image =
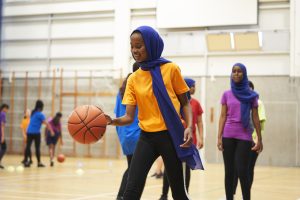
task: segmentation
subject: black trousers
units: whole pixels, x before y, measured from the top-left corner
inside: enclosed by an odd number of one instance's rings
[[[126,188],[124,196],[124,200],[140,200],[144,187],[147,175],[152,165],[157,158],[157,157],[161,155],[164,162],[167,175],[171,186],[172,194],[174,200],[188,200],[187,194],[186,194],[184,186],[183,174],[182,163],[178,158],[174,147],[169,134],[168,131],[163,131],[152,133],[142,131],[133,156],[129,171],[128,179]]]
[[[31,153],[31,145],[34,140],[35,146],[35,150],[38,163],[40,163],[41,162],[40,157],[40,148],[41,138],[41,134],[27,134],[27,142],[26,146],[25,153],[24,161],[27,162],[30,157]]]
[[[250,154],[249,167],[249,172],[248,176],[250,186],[250,190],[251,190],[253,182],[254,176],[254,169],[256,162],[256,161],[258,157],[258,153],[254,151],[251,150]],[[238,176],[237,171],[235,171],[234,182],[234,195],[236,192],[237,185],[238,183]],[[256,144],[252,144],[253,147]]]
[[[126,187],[128,178],[128,173],[130,166],[133,155],[127,155],[126,158],[127,158],[127,162],[128,166],[123,175],[121,183],[118,194],[117,196],[119,197],[123,197]]]
[[[234,175],[236,171],[241,184],[242,194],[244,200],[250,200],[250,190],[249,175],[248,177],[249,171],[249,167],[251,149],[252,143],[251,141],[247,141],[230,138],[223,138],[223,149],[224,147],[223,155],[225,170],[225,184],[226,200],[233,200],[234,188]]]
[[[163,196],[167,197],[169,189],[169,181],[167,175],[167,173],[164,173],[163,180],[162,196]],[[190,176],[191,170],[186,164],[185,177],[185,182],[186,190],[188,193],[190,183],[190,179],[191,175]]]
[[[6,142],[5,141],[2,143],[0,143],[0,163],[3,157],[6,152],[7,148]]]

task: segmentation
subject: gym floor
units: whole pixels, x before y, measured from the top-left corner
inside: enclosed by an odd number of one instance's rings
[[[65,163],[55,163],[55,167],[50,167],[46,156],[42,158],[43,163],[46,164],[46,168],[37,168],[35,159],[32,167],[24,169],[20,167],[21,156],[15,155],[6,155],[2,161],[5,166],[5,170],[0,170],[0,200],[16,200],[20,199],[29,200],[96,200],[111,200],[115,199],[123,173],[126,168],[126,163],[125,159],[106,159],[84,158],[66,158]],[[300,168],[268,167],[257,166],[255,172],[255,178],[252,190],[252,199],[264,200],[268,199],[277,200],[296,200],[300,199]],[[206,171],[193,171],[191,176],[190,195],[191,199],[196,200],[216,200],[225,199],[224,183],[224,171],[223,164],[206,164]],[[141,200],[157,200],[161,193],[162,179],[157,179],[149,176],[154,172],[152,168],[149,174]],[[240,189],[238,188],[236,200],[242,199]],[[170,193],[168,199],[172,199]]]

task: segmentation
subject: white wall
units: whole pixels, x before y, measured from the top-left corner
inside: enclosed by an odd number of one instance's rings
[[[3,44],[1,68],[6,71],[26,69],[49,70],[58,68],[91,70],[105,68],[122,69],[124,77],[130,71],[132,62],[129,46],[129,35],[134,28],[141,25],[149,25],[155,28],[157,24],[156,13],[156,0],[141,1],[135,0],[115,0],[62,1],[35,1],[24,3],[11,0],[4,6]],[[260,1],[258,13],[258,25],[231,26],[170,29],[159,29],[165,43],[164,56],[178,63],[181,67],[184,75],[203,76],[227,76],[232,65],[236,62],[242,62],[246,64],[250,75],[274,76],[291,75],[290,58],[290,12],[289,3],[284,1],[275,3],[269,3]],[[263,36],[263,45],[261,51],[237,52],[219,52],[213,53],[207,51],[205,35],[210,33],[233,32],[246,32],[249,31],[261,31]],[[296,35],[300,34],[298,30]]]
[[[51,77],[51,70],[63,68],[66,75],[74,76],[73,70],[77,70],[79,76],[88,76],[93,69],[93,77],[100,76],[106,76],[119,77],[121,72],[124,77],[130,71],[133,60],[130,53],[129,37],[132,30],[141,25],[148,25],[157,28],[157,15],[156,10],[157,0],[80,0],[37,0],[22,2],[22,0],[6,0],[7,4],[4,5],[4,17],[2,41],[1,70],[7,72],[3,76],[11,76],[11,71],[44,71]],[[177,63],[181,68],[183,75],[196,77],[200,86],[196,97],[201,99],[202,106],[206,109],[204,118],[209,115],[210,104],[219,102],[218,92],[227,82],[223,76],[229,76],[232,65],[237,62],[245,63],[248,68],[248,74],[262,85],[272,86],[273,90],[268,87],[257,88],[264,94],[263,98],[271,102],[275,100],[283,104],[290,98],[296,101],[289,82],[287,83],[288,76],[300,76],[300,8],[300,4],[298,0],[272,0],[259,0],[258,25],[250,25],[186,28],[174,29],[158,29],[165,43],[165,49],[163,56]],[[212,33],[253,32],[262,32],[262,46],[260,51],[246,51],[208,52],[207,47],[206,35]],[[215,151],[215,139],[206,146],[208,154],[210,148]],[[275,113],[271,116],[278,117],[277,110],[270,108],[268,113]],[[24,76],[24,73],[16,73],[16,76]],[[211,136],[217,132],[212,131],[207,134]],[[270,121],[269,126],[273,127],[274,122]],[[282,95],[282,91],[291,93]],[[29,73],[38,76],[40,73]],[[208,129],[210,124],[206,122]],[[212,126],[217,127],[216,123]]]
[[[184,0],[186,1],[178,0],[158,0],[157,3],[157,26],[160,28],[180,28],[193,27],[234,25],[257,24],[257,6],[258,2],[251,0],[242,0],[238,1],[234,0],[221,0],[223,1],[215,0]]]
[[[290,15],[291,22],[290,20],[291,28],[291,37],[290,46],[291,44],[290,70],[291,76],[300,77],[300,2],[296,0],[291,0],[291,6],[292,4]]]

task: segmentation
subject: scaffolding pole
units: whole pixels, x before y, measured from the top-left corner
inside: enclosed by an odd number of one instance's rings
[[[10,103],[10,121],[11,127],[10,125],[9,140],[9,152],[12,152],[13,150],[13,139],[12,141],[13,135],[13,131],[14,125],[13,127],[14,121],[14,98],[15,82],[15,72],[12,72],[11,85],[11,93],[10,98],[11,96]]]

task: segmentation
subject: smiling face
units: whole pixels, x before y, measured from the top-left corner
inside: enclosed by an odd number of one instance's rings
[[[145,45],[141,34],[137,32],[136,32],[132,34],[130,38],[131,50],[131,52],[135,60],[140,63],[141,62],[146,61],[148,56],[147,53],[146,47]]]
[[[232,69],[232,75],[231,73],[232,80],[236,83],[240,83],[242,81],[243,77],[243,73],[242,69],[238,66],[234,66]]]

